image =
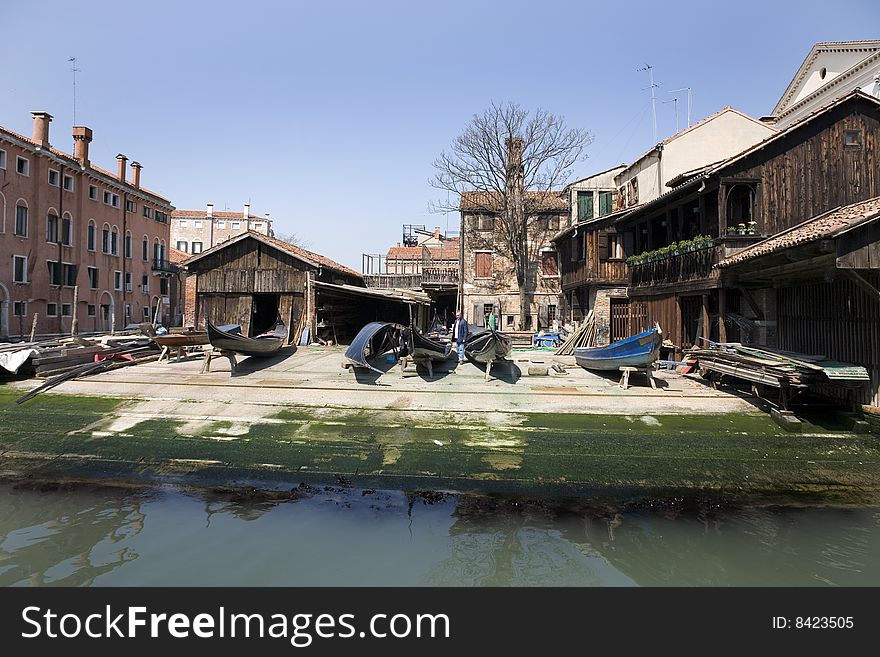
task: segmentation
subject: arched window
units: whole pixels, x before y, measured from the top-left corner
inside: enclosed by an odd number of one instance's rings
[[[149,260],[149,241],[148,237],[144,234],[142,242],[142,258],[145,262]]]
[[[68,212],[64,212],[61,221],[61,235],[60,233],[61,243],[65,246],[72,246],[73,224],[73,220],[72,215]]]
[[[153,245],[153,259],[155,263],[161,260],[161,248],[160,243],[158,238],[155,238]]]
[[[124,249],[124,254],[126,258],[132,258],[132,248],[133,250],[132,236],[130,231],[126,231]]]
[[[18,199],[16,203],[15,229],[14,234],[21,237],[28,237],[28,209],[27,202],[23,199]]]
[[[6,201],[5,197],[1,191],[0,194],[0,234],[6,234]],[[2,329],[0,329],[0,335],[3,335]]]
[[[110,246],[111,248],[111,232],[109,224],[105,223],[102,228],[102,252],[108,255],[111,251]]]
[[[89,251],[96,251],[96,225],[94,220],[90,219],[88,224],[87,233],[87,247]]]
[[[54,208],[50,208],[47,213],[46,230],[46,241],[50,243],[58,243],[60,240],[59,223],[59,219],[57,212]]]
[[[114,225],[111,230],[111,253],[114,255],[118,255],[118,228]]]

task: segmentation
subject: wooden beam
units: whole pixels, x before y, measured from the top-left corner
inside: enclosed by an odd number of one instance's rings
[[[702,305],[701,303],[702,326],[702,337],[709,341],[710,338],[710,325],[708,308],[709,308],[709,294],[702,294],[701,297]]]
[[[868,293],[871,298],[876,302],[880,302],[880,291],[861,275],[858,271],[850,269],[842,269],[838,271],[842,271],[847,277],[859,287]]]
[[[750,290],[740,287],[738,289],[757,318],[757,319],[762,320],[765,318],[764,313],[757,303]]]
[[[726,290],[722,286],[718,291],[719,317],[719,342],[727,342],[726,323]]]

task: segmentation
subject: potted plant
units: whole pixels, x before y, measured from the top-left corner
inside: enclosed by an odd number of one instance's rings
[[[745,235],[747,230],[746,225],[745,223],[739,223],[737,226],[737,233],[740,235]]]
[[[757,222],[755,221],[749,221],[747,225],[747,234],[752,235],[756,235],[757,233]]]

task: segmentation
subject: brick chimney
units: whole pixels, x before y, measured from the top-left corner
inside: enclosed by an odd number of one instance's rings
[[[119,153],[121,154],[117,154],[116,158],[118,162],[118,169],[117,176],[120,182],[126,182],[126,166],[128,158],[123,154]]]
[[[434,238],[439,239],[440,237],[440,227],[435,227],[434,230],[433,236]]]
[[[93,134],[90,128],[82,126],[73,127],[74,151],[74,157],[80,162],[81,166],[85,167],[89,166],[89,145],[92,140]]]
[[[135,188],[140,188],[140,177],[141,173],[142,165],[136,161],[134,161],[130,164],[132,171],[132,183]]]
[[[53,118],[51,115],[43,111],[31,111],[34,120],[32,140],[41,148],[49,148],[49,125]]]
[[[208,218],[213,218],[213,214],[214,204],[212,203],[208,203],[207,205],[207,209],[206,214]]]
[[[508,197],[514,208],[514,219],[519,221],[523,206],[523,198],[522,191],[524,174],[522,160],[524,148],[524,142],[522,138],[516,137],[510,137],[505,140],[506,151],[505,158],[505,184],[508,190]]]

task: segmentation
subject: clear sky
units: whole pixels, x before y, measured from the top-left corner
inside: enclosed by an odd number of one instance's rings
[[[657,87],[658,138],[674,133],[673,88],[692,87],[694,122],[728,104],[757,117],[769,113],[814,42],[879,38],[880,6],[875,0],[824,2],[706,2],[444,1],[300,2],[151,0],[146,2],[0,0],[0,34],[5,51],[0,86],[0,125],[30,135],[32,109],[53,113],[51,143],[71,152],[72,78],[68,57],[78,57],[76,122],[94,129],[91,156],[96,165],[113,171],[118,151],[143,163],[143,185],[169,198],[178,209],[197,209],[212,201],[217,209],[239,210],[250,199],[253,213],[270,212],[278,232],[298,232],[311,248],[359,270],[362,252],[379,253],[399,240],[403,223],[457,228],[458,216],[430,214],[427,204],[439,194],[428,185],[434,157],[490,102],[515,101],[528,108],[542,107],[593,133],[596,139],[575,172],[581,177],[635,157],[652,145],[648,76],[638,68],[652,64]],[[686,94],[677,103],[681,128],[686,124]]]

